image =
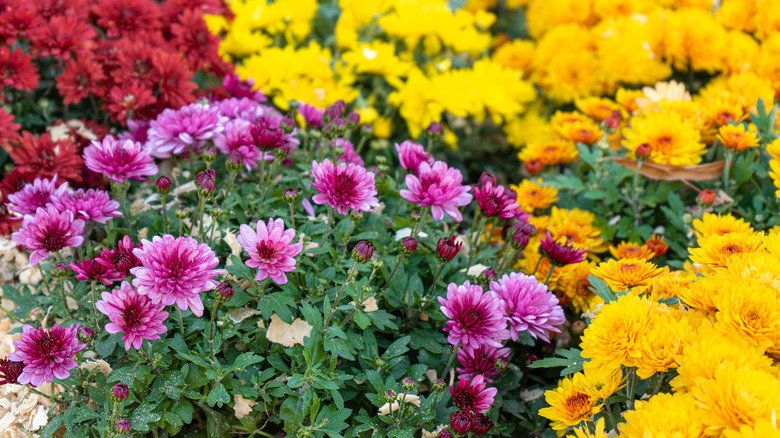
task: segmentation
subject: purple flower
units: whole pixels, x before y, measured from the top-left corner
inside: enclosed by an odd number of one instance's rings
[[[458,409],[477,413],[489,409],[492,404],[497,393],[497,388],[487,388],[484,379],[480,374],[470,379],[464,376],[460,376],[456,386],[451,386],[450,390],[453,402]]]
[[[461,366],[456,369],[457,373],[466,378],[470,378],[482,375],[486,383],[492,383],[491,377],[498,375],[502,372],[496,368],[495,363],[498,358],[508,358],[510,352],[510,348],[498,348],[486,345],[481,345],[476,348],[465,347],[457,350],[457,359]]]
[[[119,288],[110,293],[106,292],[101,293],[102,300],[96,302],[95,307],[102,313],[108,316],[110,322],[105,325],[106,332],[113,334],[123,332],[122,340],[124,340],[126,352],[132,347],[141,350],[144,340],[154,341],[160,339],[159,335],[166,332],[167,328],[163,323],[167,318],[169,314],[163,310],[164,306],[162,302],[153,303],[149,296],[141,294],[125,281]]]
[[[125,235],[123,239],[118,242],[116,247],[110,250],[106,248],[103,249],[100,255],[95,258],[96,262],[108,268],[115,270],[122,276],[126,277],[130,275],[131,269],[140,265],[140,261],[133,252],[136,247],[140,248],[141,245],[136,246],[132,241],[129,236]]]
[[[497,217],[501,219],[508,220],[515,218],[516,213],[519,208],[519,204],[515,203],[516,195],[511,192],[501,185],[495,185],[489,180],[485,185],[475,188],[474,195],[480,209],[485,216],[490,217]]]
[[[307,126],[321,126],[323,123],[323,111],[305,102],[299,101],[299,106],[297,110],[299,114],[303,117],[305,122]]]
[[[457,222],[462,221],[462,215],[457,207],[466,205],[472,200],[472,195],[468,193],[471,187],[462,185],[462,176],[459,170],[448,167],[446,163],[437,160],[432,166],[425,162],[421,162],[418,169],[418,175],[408,174],[405,179],[407,188],[399,192],[404,199],[421,207],[430,206],[432,215],[435,220],[441,220],[445,212]]]
[[[70,375],[69,371],[77,366],[77,362],[72,359],[75,354],[85,348],[86,344],[79,342],[77,338],[78,324],[65,327],[60,327],[56,322],[49,332],[42,327],[36,329],[25,323],[20,339],[13,342],[16,351],[7,356],[8,360],[25,363],[23,371],[17,380],[19,384],[30,384],[36,388],[44,382],[51,382],[54,378],[65,379]]]
[[[223,86],[228,93],[233,97],[238,98],[248,98],[258,102],[265,102],[267,99],[264,93],[254,89],[255,80],[252,77],[244,81],[240,80],[239,75],[235,74],[226,75],[223,81]]]
[[[344,153],[338,157],[338,162],[351,163],[360,166],[364,166],[364,161],[356,151],[351,141],[340,138],[335,139],[335,147],[344,147]]]
[[[57,176],[55,175],[51,180],[37,178],[31,183],[26,184],[22,189],[13,194],[8,195],[8,199],[11,203],[6,204],[10,211],[23,215],[34,215],[38,208],[43,207],[47,207],[58,197],[67,191],[69,183],[65,182],[56,187]]]
[[[430,165],[434,163],[434,158],[427,153],[422,145],[421,145],[408,140],[399,144],[395,143],[395,148],[398,154],[401,166],[405,169],[417,175],[420,164],[424,162]]]
[[[247,166],[247,170],[257,166],[257,161],[263,158],[263,154],[255,145],[250,132],[251,123],[241,119],[238,119],[227,122],[224,126],[224,131],[214,137],[214,144],[222,153],[227,154],[236,153],[241,157],[243,164]]]
[[[290,244],[295,236],[295,229],[286,229],[282,219],[269,219],[267,224],[258,220],[256,230],[245,224],[241,225],[237,240],[250,256],[250,260],[245,261],[246,266],[259,269],[255,279],[259,281],[269,277],[277,284],[284,284],[288,281],[286,273],[295,270],[296,262],[294,257],[299,254],[302,249],[303,243]]]
[[[454,283],[448,285],[446,298],[437,297],[441,305],[440,310],[448,319],[446,326],[443,330],[449,333],[448,340],[453,346],[462,343],[464,347],[478,348],[482,343],[497,348],[503,347],[499,341],[509,337],[509,333],[506,327],[506,320],[500,309],[500,299],[491,292],[484,292],[479,285],[472,285],[467,281],[459,286]]]
[[[571,244],[564,243],[560,243],[553,239],[550,233],[548,231],[545,237],[540,240],[540,251],[543,256],[547,257],[554,266],[560,267],[565,265],[578,263],[583,261],[586,250],[577,248]]]
[[[101,190],[91,189],[85,191],[84,189],[79,189],[74,192],[67,192],[57,196],[52,205],[60,211],[71,211],[76,217],[85,221],[106,222],[113,218],[123,216],[118,210],[120,206],[118,202],[111,199],[107,192]]]
[[[151,155],[160,158],[168,158],[174,155],[182,155],[187,153],[191,148],[193,152],[198,153],[200,148],[224,129],[223,124],[228,120],[224,117],[220,116],[219,107],[194,103],[183,107],[177,110],[165,109],[155,120],[151,121],[149,132],[149,144],[152,150]]]
[[[379,205],[376,195],[377,191],[375,185],[374,174],[366,171],[364,167],[349,163],[342,163],[336,166],[327,158],[322,163],[312,162],[312,175],[315,181],[310,183],[319,193],[312,198],[316,204],[327,204],[340,214],[345,215],[351,210],[370,212],[372,208]]]
[[[548,331],[561,332],[557,327],[565,322],[563,309],[558,305],[558,300],[553,293],[547,291],[547,287],[543,284],[538,283],[535,277],[517,273],[502,276],[499,280],[490,282],[490,290],[500,297],[500,307],[510,324],[511,339],[517,341],[520,332],[526,330],[535,338],[541,338],[549,343]]]
[[[33,266],[37,265],[40,261],[49,257],[51,253],[71,246],[75,247],[83,243],[82,233],[85,221],[78,219],[74,219],[70,211],[60,212],[53,206],[45,208],[39,208],[34,216],[28,214],[24,216],[21,229],[12,234],[13,241],[32,251],[30,255],[30,262]]]
[[[140,261],[142,266],[133,268],[129,271],[137,278],[132,281],[139,294],[149,296],[153,303],[161,302],[165,305],[176,305],[182,310],[190,309],[197,316],[202,316],[204,308],[200,296],[202,292],[215,289],[218,283],[214,278],[225,271],[215,268],[220,263],[214,252],[205,244],[199,244],[195,239],[188,237],[175,238],[171,235],[153,236],[152,242],[143,238],[140,248],[133,249],[133,253]]]
[[[140,143],[129,140],[117,140],[109,134],[101,142],[92,141],[91,145],[84,149],[83,156],[85,165],[95,173],[102,174],[107,178],[118,183],[122,183],[129,179],[144,180],[146,176],[157,174],[158,168],[154,163],[149,150]]]
[[[76,277],[78,280],[87,281],[95,280],[99,281],[105,285],[111,285],[113,282],[122,280],[122,275],[114,269],[99,263],[95,258],[88,258],[80,261],[70,263],[70,268],[76,273]]]
[[[123,132],[118,135],[118,140],[128,140],[139,143],[143,145],[148,141],[148,130],[151,122],[144,120],[127,120],[127,124],[128,130]]]

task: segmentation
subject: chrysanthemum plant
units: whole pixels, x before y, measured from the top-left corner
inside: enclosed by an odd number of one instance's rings
[[[52,178],[33,182],[9,204],[11,211],[26,215],[13,237],[43,276],[39,284],[4,285],[3,294],[17,305],[5,311],[22,335],[0,367],[7,384],[24,384],[56,403],[42,436],[63,432],[66,437],[183,434],[271,436],[412,436],[424,430],[440,433],[511,433],[516,427],[503,420],[521,414],[515,401],[531,350],[540,354],[565,320],[561,305],[545,284],[557,268],[582,261],[585,251],[545,236],[538,251],[527,247],[535,231],[512,194],[487,173],[471,186],[459,170],[438,159],[440,129],[433,125],[421,145],[409,140],[391,149],[360,154],[352,145],[365,143],[371,131],[360,128],[359,118],[340,102],[322,111],[301,102],[288,113],[277,112],[253,86],[228,76],[223,86],[231,96],[164,111],[148,127],[94,141],[83,153],[86,166],[110,180],[113,192],[81,198],[80,204],[59,201],[73,193]],[[532,252],[545,263],[545,279],[516,272],[516,262]]]

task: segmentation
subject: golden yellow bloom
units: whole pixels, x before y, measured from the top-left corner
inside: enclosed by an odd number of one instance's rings
[[[769,155],[774,159],[776,160],[780,159],[780,137],[779,137],[773,141],[766,146],[766,150]]]
[[[586,249],[590,253],[598,253],[606,251],[607,247],[601,236],[600,230],[592,225],[596,216],[590,212],[578,209],[562,209],[553,205],[549,219],[546,225],[545,232],[549,231],[554,239],[564,241],[582,249]],[[537,227],[537,238],[545,235],[539,231],[539,227]]]
[[[677,295],[683,303],[693,308],[708,312],[713,312],[717,310],[715,303],[715,298],[720,288],[720,279],[711,275],[709,276],[696,278],[693,282],[686,286],[680,288]]]
[[[636,148],[641,144],[648,144],[651,149],[650,160],[657,163],[684,166],[694,165],[701,162],[701,156],[706,152],[706,145],[700,142],[700,133],[692,124],[685,122],[679,115],[668,113],[649,113],[641,117],[632,118],[630,127],[624,131],[626,140],[625,145],[629,150],[629,157],[634,159]]]
[[[547,118],[540,115],[535,105],[519,117],[511,119],[504,124],[503,129],[509,143],[516,147],[520,147],[528,143],[545,141],[553,137],[553,133],[549,125]]]
[[[559,0],[552,2],[544,0],[530,0],[528,4],[526,20],[529,28],[529,32],[532,37],[538,38],[548,31],[553,32],[567,24],[577,24],[583,27],[588,27],[596,23],[598,19],[593,10],[593,1]]]
[[[515,40],[502,45],[496,50],[492,56],[493,61],[504,67],[526,72],[530,69],[530,65],[532,61],[535,47],[532,41],[525,40]]]
[[[557,284],[557,289],[563,292],[570,301],[571,305],[577,313],[582,313],[588,310],[590,298],[595,295],[590,289],[590,283],[588,279],[590,272],[597,264],[591,261],[584,261],[579,263],[566,266],[558,269],[561,271],[560,279]]]
[[[604,133],[595,122],[589,120],[585,122],[576,122],[566,124],[556,131],[561,137],[575,143],[582,143],[587,145],[591,145],[601,139]]]
[[[537,178],[536,182],[526,179],[518,185],[510,185],[510,189],[516,193],[517,197],[516,201],[523,210],[527,213],[532,213],[537,209],[542,209],[547,208],[557,201],[558,190],[554,188],[541,185],[542,180]]]
[[[363,43],[359,44],[352,50],[346,52],[342,55],[341,59],[346,63],[347,67],[353,69],[355,73],[370,74],[393,78],[404,76],[410,71],[412,67],[411,63],[402,61],[395,55],[395,44],[378,41],[373,41],[367,44]]]
[[[603,417],[596,422],[595,427],[595,432],[592,433],[587,426],[583,426],[578,428],[574,428],[574,435],[569,434],[566,438],[608,438],[608,435],[604,428],[605,421]]]
[[[613,291],[622,291],[639,286],[646,286],[652,278],[661,273],[662,269],[658,268],[652,263],[648,262],[644,259],[634,258],[628,258],[617,260],[611,260],[602,263],[592,270],[592,274],[596,276],[606,283]]]
[[[716,13],[716,17],[725,29],[734,29],[751,33],[755,30],[755,22],[754,18],[758,13],[755,1],[729,0],[724,0]]]
[[[577,373],[560,381],[557,389],[545,391],[545,400],[550,406],[539,410],[539,415],[550,420],[553,430],[564,430],[583,421],[592,421],[592,417],[601,411],[601,405],[597,406],[598,398],[591,394],[591,386],[583,373]]]
[[[694,219],[692,223],[695,233],[698,238],[704,238],[716,235],[724,235],[730,233],[741,233],[752,232],[753,228],[741,218],[737,218],[729,214],[723,215],[718,215],[710,213],[704,213],[702,219]]]
[[[591,395],[595,396],[598,400],[605,400],[621,389],[625,386],[625,382],[622,369],[611,370],[604,368],[591,368],[583,371],[589,386],[587,392]]]
[[[647,286],[639,287],[633,290],[634,292],[648,294],[655,300],[661,300],[678,296],[680,290],[687,288],[696,277],[694,275],[684,271],[670,271],[668,267],[663,267],[661,273],[651,279]]]
[[[772,102],[775,90],[769,78],[760,76],[753,72],[746,72],[744,73],[720,76],[709,81],[705,87],[699,91],[699,98],[703,100],[711,99],[717,96],[721,96],[725,93],[730,93],[742,104],[743,108],[746,113],[755,112],[755,107],[759,98],[766,102]]]
[[[672,394],[660,393],[652,396],[648,401],[636,401],[635,410],[624,412],[625,424],[620,424],[621,437],[630,438],[664,437],[687,438],[703,438],[705,425],[702,421],[702,415],[696,405],[696,400],[691,394],[685,393]]]
[[[727,148],[733,149],[738,152],[750,148],[757,147],[759,144],[759,139],[754,125],[750,125],[749,129],[746,128],[744,124],[733,125],[729,124],[719,128],[717,138]]]
[[[678,368],[674,358],[681,353],[685,340],[692,334],[692,328],[686,319],[678,317],[677,313],[663,314],[659,312],[653,315],[650,329],[638,341],[636,348],[628,353],[637,368],[637,374],[641,379],[646,379],[656,373],[665,372],[672,368]]]
[[[356,108],[354,111],[360,115],[360,120],[361,124],[373,125],[373,123],[379,116],[378,112],[373,107],[369,106],[370,107]]]
[[[585,369],[603,367],[609,370],[619,369],[621,365],[634,366],[634,362],[630,358],[630,354],[636,351],[639,342],[649,329],[653,314],[662,305],[658,303],[634,294],[628,294],[619,297],[616,301],[603,305],[595,318],[584,332],[581,345],[582,349],[582,357],[590,360],[584,363]]]
[[[550,119],[550,125],[554,133],[560,137],[562,137],[566,131],[568,126],[577,123],[593,123],[589,117],[579,112],[572,112],[556,111]]]
[[[529,143],[518,153],[518,158],[522,161],[540,160],[542,164],[547,166],[575,162],[578,160],[578,151],[575,143],[562,139],[553,139],[545,141]]]
[[[616,111],[620,114],[623,114],[623,108],[618,104],[609,99],[593,96],[584,98],[575,100],[575,106],[584,114],[598,121],[603,121],[612,116],[614,111]]]
[[[702,412],[702,419],[706,427],[706,433],[711,436],[717,436],[726,429],[738,430],[743,426],[751,426],[762,419],[770,421],[780,405],[780,380],[775,376],[765,371],[742,367],[729,364],[724,364],[715,371],[713,378],[708,380],[700,379],[692,391]]]
[[[759,279],[746,278],[739,282],[724,282],[714,302],[718,310],[716,315],[717,319],[715,327],[723,333],[737,333],[757,346],[774,351],[780,349],[780,292],[766,285]]]
[[[774,185],[778,190],[776,190],[775,195],[780,199],[780,160],[774,159],[769,161],[770,169],[769,175],[772,180]]]
[[[608,249],[615,259],[622,259],[631,258],[648,260],[654,257],[655,254],[649,250],[646,246],[631,242],[622,241],[621,243],[616,246],[612,246]]]
[[[616,93],[615,99],[617,103],[621,105],[624,110],[630,113],[632,113],[639,109],[639,106],[636,99],[644,98],[645,94],[639,90],[631,90],[623,88],[619,88]]]
[[[762,251],[763,245],[762,241],[763,237],[763,233],[753,233],[748,231],[740,233],[730,233],[722,235],[713,235],[706,237],[699,238],[698,241],[700,248],[689,248],[690,258],[692,262],[710,266],[711,267],[725,267],[728,259],[735,256],[742,256],[749,253]]]
[[[727,125],[731,122],[739,123],[748,116],[744,113],[744,109],[738,99],[732,97],[731,93],[725,93],[707,100],[699,100],[707,116],[709,124],[716,126],[722,126]]]
[[[738,431],[734,430],[724,430],[723,433],[725,438],[780,438],[780,427],[778,427],[777,414],[773,414],[770,419],[759,419],[751,426],[744,425],[740,427]]]
[[[669,248],[669,244],[666,244],[662,236],[654,235],[644,244],[645,248],[652,253],[653,253],[653,257],[661,257],[666,254]]]
[[[391,131],[392,125],[392,119],[379,116],[373,123],[373,133],[376,137],[381,139],[385,139],[389,138],[392,133]]]

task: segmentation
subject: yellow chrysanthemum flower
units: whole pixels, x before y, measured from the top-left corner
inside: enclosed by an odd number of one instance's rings
[[[763,233],[741,232],[743,233],[730,233],[722,235],[712,235],[707,237],[703,237],[698,239],[699,248],[689,248],[690,259],[693,263],[697,263],[714,267],[725,267],[728,259],[735,256],[742,256],[749,253],[758,252],[763,250]]]
[[[693,330],[687,320],[683,318],[678,318],[676,313],[664,314],[659,312],[653,315],[653,320],[649,330],[638,340],[637,347],[628,354],[637,368],[637,374],[641,379],[646,379],[656,373],[666,372],[673,368],[678,368],[674,358],[681,353],[686,338],[690,336]]]
[[[556,111],[550,119],[550,126],[555,134],[560,137],[563,137],[566,131],[568,126],[577,123],[581,123],[585,124],[594,122],[587,116],[578,112],[572,112]]]
[[[539,114],[535,105],[521,116],[510,120],[505,123],[503,127],[504,134],[507,136],[507,141],[512,145],[518,148],[529,143],[536,143],[541,142],[553,137],[553,133],[549,125],[547,118]]]
[[[641,117],[632,118],[630,127],[624,131],[626,140],[624,144],[629,150],[629,158],[635,158],[636,148],[641,144],[648,144],[651,149],[650,160],[657,163],[681,166],[686,166],[698,164],[706,150],[706,145],[700,142],[700,133],[692,124],[685,122],[679,115],[667,113],[649,113]]]
[[[672,394],[660,393],[653,396],[648,401],[637,401],[635,410],[624,412],[625,424],[620,424],[621,437],[630,438],[664,437],[687,438],[703,438],[705,426],[702,421],[702,414],[697,407],[696,400],[691,394],[684,393]]]
[[[611,260],[601,263],[592,270],[592,274],[604,281],[609,287],[615,291],[624,291],[631,288],[639,286],[646,286],[652,278],[658,275],[662,272],[662,268],[657,268],[655,264],[649,262],[644,259],[634,258],[627,258],[618,260]]]
[[[576,312],[581,313],[585,312],[589,307],[591,297],[595,295],[590,289],[590,283],[588,279],[590,272],[597,264],[591,261],[584,261],[579,263],[560,268],[561,273],[560,278],[557,284],[557,289],[563,292],[570,301],[572,306]]]
[[[719,284],[721,280],[713,276],[698,277],[693,282],[686,286],[680,288],[677,295],[683,303],[693,308],[708,312],[713,312],[717,310],[715,303],[715,298],[720,288]]]
[[[514,40],[499,47],[492,56],[493,61],[504,67],[525,72],[529,71],[535,48],[533,42],[526,40]]]
[[[664,267],[661,273],[650,280],[646,286],[634,288],[633,292],[648,294],[655,300],[661,300],[677,296],[681,290],[689,286],[696,277],[688,272],[682,271],[670,271],[668,267]]]
[[[608,435],[604,428],[605,420],[604,418],[600,418],[595,425],[595,432],[591,432],[587,426],[583,426],[578,428],[574,428],[574,435],[571,434],[567,435],[567,438],[608,438]]]
[[[616,110],[619,114],[623,114],[623,107],[609,99],[595,96],[583,98],[575,100],[575,105],[579,111],[592,118],[598,121],[603,121],[613,115]]]
[[[598,141],[603,137],[604,133],[594,121],[590,120],[583,122],[575,122],[566,124],[560,127],[556,132],[562,138],[570,141],[574,143],[582,143],[588,145],[590,145]]]
[[[610,246],[609,251],[615,259],[624,259],[631,258],[648,260],[653,258],[656,255],[644,245],[640,245],[636,243],[623,241],[616,246]]]
[[[539,410],[539,415],[550,420],[553,430],[564,430],[585,421],[592,421],[593,416],[601,411],[601,407],[598,403],[598,397],[592,394],[592,387],[583,373],[577,373],[560,381],[557,389],[545,391],[545,400],[550,406]]]
[[[774,159],[769,161],[770,169],[769,175],[773,182],[774,186],[778,189],[775,193],[776,197],[780,198],[780,160]]]
[[[778,137],[778,138],[772,141],[771,143],[767,144],[766,149],[767,153],[774,159],[776,160],[780,159],[780,137]]]
[[[394,44],[382,42],[377,40],[367,44],[363,43],[359,44],[352,50],[346,52],[340,57],[346,64],[347,68],[353,69],[355,73],[377,75],[389,78],[395,78],[400,76],[404,76],[412,69],[412,64],[401,60],[395,55],[396,48]]]
[[[749,223],[740,218],[737,218],[729,214],[723,215],[718,215],[710,213],[704,213],[702,219],[694,219],[692,223],[694,232],[698,238],[706,238],[715,235],[724,235],[730,233],[748,233],[754,231]]]
[[[747,129],[744,124],[733,125],[729,124],[719,128],[717,138],[726,148],[733,149],[739,152],[749,148],[757,147],[759,144],[759,139],[754,125],[750,125]]]
[[[549,207],[558,200],[558,190],[554,188],[541,185],[542,181],[540,178],[535,181],[527,179],[516,185],[510,185],[510,189],[516,193],[517,197],[516,201],[523,210],[527,213],[532,213],[537,209],[544,209]]]
[[[765,349],[775,351],[780,349],[780,292],[764,284],[758,279],[745,279],[739,282],[724,282],[714,302],[718,310],[716,315],[717,319],[715,327],[723,333],[738,333],[753,344]]]
[[[584,363],[585,369],[603,367],[609,370],[619,369],[621,365],[634,366],[633,360],[630,359],[630,354],[635,352],[641,339],[649,329],[653,314],[662,305],[658,303],[634,294],[628,294],[619,297],[616,301],[603,305],[595,318],[584,332],[581,345],[582,349],[582,357],[590,360]]]
[[[545,141],[529,143],[518,153],[518,158],[524,162],[528,161],[539,160],[543,165],[548,166],[576,162],[578,159],[578,151],[575,143],[562,139],[554,139]]]
[[[632,113],[638,110],[639,106],[636,99],[644,98],[645,94],[639,90],[631,90],[623,88],[619,88],[616,93],[615,100],[626,112]]]
[[[771,419],[760,419],[750,426],[744,425],[740,427],[738,431],[734,430],[724,430],[723,434],[725,438],[780,438],[780,426],[778,428],[777,413],[774,413],[771,417]]]
[[[717,436],[727,429],[738,430],[743,426],[752,426],[762,419],[769,420],[775,415],[780,404],[780,379],[766,371],[737,366],[729,364],[724,364],[715,371],[713,378],[708,380],[700,379],[692,391],[702,412],[702,420],[706,427],[706,433],[711,436]]]
[[[570,243],[579,248],[585,249],[590,253],[599,253],[607,250],[606,244],[601,237],[601,233],[599,229],[593,226],[595,215],[590,212],[578,209],[563,209],[553,206],[548,221],[546,225],[545,232],[549,231],[554,239]],[[537,226],[537,237],[545,235],[540,233]]]

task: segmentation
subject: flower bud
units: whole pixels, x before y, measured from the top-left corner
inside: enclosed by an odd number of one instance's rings
[[[418,210],[416,210],[411,213],[410,217],[413,222],[418,222],[420,221],[422,217],[422,213]]]
[[[299,195],[297,190],[293,188],[289,188],[284,190],[283,195],[283,199],[286,203],[291,204],[295,202],[299,199]]]
[[[510,244],[515,250],[521,251],[525,249],[529,243],[531,236],[519,230],[517,230],[512,236]]]
[[[212,146],[207,146],[203,151],[201,155],[202,160],[207,163],[212,163],[216,158],[216,149]]]
[[[458,410],[451,412],[450,427],[454,432],[461,434],[466,434],[470,432],[472,427],[472,417],[467,410]]]
[[[433,383],[432,387],[435,392],[439,393],[443,391],[446,386],[445,382],[442,379],[438,379]]]
[[[288,103],[288,107],[290,111],[296,111],[298,108],[300,104],[299,105],[299,101],[295,100],[290,100]]]
[[[214,169],[206,169],[206,170],[199,172],[196,176],[195,182],[201,196],[207,197],[211,196],[214,192],[216,188],[216,175]]]
[[[382,155],[379,155],[375,157],[375,160],[376,164],[387,164],[387,159],[386,157]]]
[[[689,225],[691,224],[693,219],[693,215],[690,213],[684,213],[682,217],[684,224]]]
[[[290,134],[295,129],[296,125],[295,121],[291,114],[286,114],[282,119],[279,126],[286,134]]]
[[[353,111],[348,114],[346,119],[347,123],[347,126],[351,129],[355,128],[359,123],[360,121],[360,116],[357,112]]]
[[[174,213],[174,214],[177,218],[182,219],[189,217],[190,212],[188,208],[182,205],[179,205]]]
[[[254,143],[261,151],[268,152],[277,149],[285,143],[285,131],[277,125],[276,127],[263,123],[259,123],[250,127],[250,134]]]
[[[216,289],[216,299],[221,302],[225,302],[229,301],[232,297],[234,293],[234,289],[232,283],[226,280],[220,283],[219,284]]]
[[[126,400],[129,396],[129,389],[127,385],[123,383],[119,382],[114,385],[111,390],[111,399],[117,402],[121,402]]]
[[[438,260],[442,263],[451,261],[460,251],[462,247],[463,243],[455,241],[457,236],[453,235],[449,238],[442,238],[438,240],[436,251],[436,256]]]
[[[130,432],[132,428],[131,422],[129,420],[125,419],[118,419],[114,425],[114,429],[117,433],[122,434],[126,434]]]
[[[488,416],[482,413],[478,413],[474,415],[472,423],[471,432],[478,436],[486,435],[494,425]]]
[[[491,281],[496,280],[497,274],[493,267],[488,267],[478,275],[478,281],[480,284],[487,285]]]
[[[243,156],[237,151],[232,151],[228,156],[226,163],[226,167],[229,171],[234,172],[238,171],[241,167],[243,163]]]
[[[289,144],[285,143],[277,149],[276,150],[274,155],[276,159],[280,160],[284,160],[288,156],[290,151],[290,147]]]
[[[604,120],[603,124],[605,129],[606,130],[611,133],[615,131],[619,127],[621,120],[621,116],[620,111],[613,111],[611,116]]]
[[[402,253],[406,255],[410,255],[414,253],[418,246],[418,240],[415,238],[410,236],[403,239],[400,244],[400,249]]]
[[[437,122],[431,122],[426,130],[426,137],[430,138],[435,140],[440,138],[443,132],[443,128],[441,124]]]
[[[586,327],[586,325],[583,321],[579,320],[578,320],[572,323],[572,331],[577,334],[579,334],[583,333]]]
[[[216,219],[220,218],[224,215],[225,211],[225,210],[219,207],[213,207],[210,212],[211,212],[211,216]]]
[[[652,148],[649,143],[642,143],[637,146],[635,153],[638,161],[644,161],[646,160],[651,156]]]
[[[162,195],[168,194],[171,190],[171,181],[168,176],[163,175],[158,178],[156,182],[156,188],[158,193]]]
[[[362,211],[355,210],[351,210],[349,214],[350,218],[355,222],[359,222],[363,220],[364,215]]]
[[[372,269],[379,270],[380,270],[384,267],[384,263],[382,260],[378,259],[372,259],[371,262]]]
[[[414,390],[416,385],[413,379],[409,377],[407,377],[402,380],[401,386],[404,391],[408,393],[409,392]]]
[[[389,175],[390,171],[390,167],[387,165],[382,164],[377,166],[377,172],[380,176],[383,175]]]
[[[397,393],[391,389],[389,389],[385,391],[384,396],[386,403],[392,403],[396,401],[397,397]]]
[[[445,429],[439,432],[438,438],[452,438],[452,436],[453,436],[451,432]]]
[[[87,326],[81,326],[78,331],[77,336],[78,340],[82,343],[87,343],[91,342],[94,338],[94,330]]]
[[[62,262],[58,262],[52,271],[52,275],[56,277],[64,277],[68,275],[69,271],[69,266],[66,264]]]
[[[530,175],[534,175],[540,172],[543,168],[543,163],[538,159],[533,159],[535,160],[526,161],[524,164],[525,169],[527,170]]]
[[[478,181],[478,185],[481,187],[486,185],[489,183],[494,186],[498,183],[497,182],[496,177],[492,174],[487,172],[483,172],[480,177]]]
[[[372,258],[374,250],[374,246],[371,242],[367,241],[359,241],[352,251],[352,258],[359,263],[366,263]]]
[[[495,368],[499,371],[505,371],[508,367],[508,363],[509,365],[508,359],[505,357],[499,357],[495,360],[494,364]]]
[[[716,193],[711,189],[707,189],[702,191],[698,194],[696,199],[697,203],[703,207],[710,207],[715,201],[716,197]]]
[[[335,103],[327,107],[326,108],[323,113],[323,122],[327,123],[337,118],[341,117],[343,113],[343,109],[345,109],[345,105],[343,107],[337,103]]]

